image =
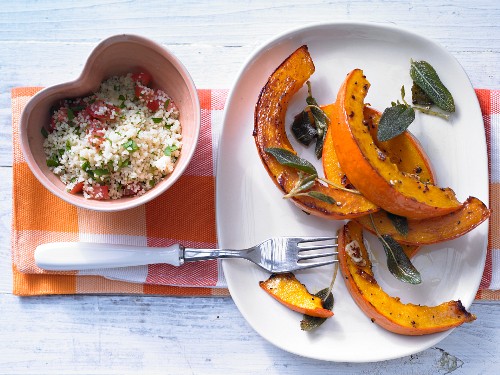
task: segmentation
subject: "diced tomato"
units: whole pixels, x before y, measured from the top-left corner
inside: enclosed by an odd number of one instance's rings
[[[164,103],[165,102],[159,99],[155,99],[148,101],[146,104],[149,109],[154,112],[156,112]]]
[[[55,130],[56,126],[57,123],[66,122],[68,122],[69,118],[68,117],[68,108],[64,107],[61,107],[53,113],[50,123],[50,129],[51,131]]]
[[[98,119],[105,120],[109,120],[114,119],[119,116],[120,108],[113,105],[107,103],[102,100],[97,100],[85,108],[86,112],[92,117]]]
[[[141,100],[147,102],[154,99],[155,97],[155,93],[154,89],[144,86],[140,85],[136,85],[135,88],[135,96]]]
[[[104,136],[107,128],[107,124],[97,119],[90,119],[86,129],[86,133],[92,135],[89,137],[89,141],[95,146],[98,147],[105,140]]]
[[[144,187],[140,184],[136,182],[132,183],[131,183],[124,187],[122,193],[123,196],[134,196],[143,191],[144,189]]]
[[[166,110],[168,111],[172,110],[176,111],[178,110],[174,102],[170,99],[170,100],[167,106]]]
[[[141,72],[139,73],[135,73],[131,75],[132,80],[144,86],[146,86],[150,84],[152,78],[150,74],[145,72]]]
[[[84,187],[83,189],[86,194],[88,194],[91,199],[101,200],[105,200],[110,199],[108,186],[104,185],[92,185],[94,186]]]
[[[77,99],[73,99],[67,100],[67,105],[73,112],[76,115],[87,107],[87,103],[84,102],[83,98],[75,98]]]
[[[70,191],[71,194],[77,194],[83,191],[84,183],[85,182],[78,182],[78,183],[74,185],[74,186]]]

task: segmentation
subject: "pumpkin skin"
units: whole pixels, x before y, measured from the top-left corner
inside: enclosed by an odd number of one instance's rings
[[[277,187],[286,194],[290,192],[299,180],[299,175],[296,169],[279,164],[274,157],[266,152],[266,148],[278,147],[296,153],[288,139],[285,127],[285,117],[289,102],[293,96],[305,83],[313,73],[315,68],[306,45],[300,47],[294,52],[274,71],[261,91],[255,108],[253,137],[260,157],[269,175]],[[334,199],[336,203],[330,203],[307,196],[301,196],[290,198],[299,208],[306,212],[323,218],[339,220],[361,216],[377,210],[373,205],[365,200],[360,202],[359,195],[344,191],[330,186],[326,186],[316,181],[311,190],[317,191]]]
[[[314,317],[328,318],[334,315],[332,311],[324,308],[323,307],[321,298],[313,295],[309,293],[304,285],[291,273],[285,273],[281,274],[273,274],[265,281],[259,282],[260,287],[278,301],[294,311]]]
[[[418,140],[408,130],[398,136],[384,142],[378,141],[376,137],[379,121],[382,114],[375,109],[365,106],[363,111],[364,117],[364,124],[372,136],[375,144],[385,156],[389,158],[401,171],[412,174],[423,182],[428,183],[434,183],[435,180],[430,161]],[[322,161],[325,178],[339,185],[349,188],[356,189],[351,184],[345,173],[342,169],[338,160],[333,141],[334,133],[333,128],[329,127],[324,143],[323,150]],[[332,123],[337,121],[336,103],[332,103],[321,107]]]
[[[363,242],[362,227],[354,221],[350,221],[344,227],[339,230],[338,237],[339,264],[346,286],[357,305],[374,323],[394,333],[405,335],[422,335],[440,332],[456,327],[464,323],[474,321],[476,316],[468,312],[459,301],[449,301],[436,306],[429,306],[401,303],[399,298],[390,296],[381,288],[374,277],[369,256]],[[354,241],[358,243],[359,254],[363,260],[363,264],[356,263],[346,251],[346,246]]]
[[[363,123],[364,115],[364,101],[370,85],[361,69],[355,69],[347,76],[338,93],[336,109],[336,121],[330,124],[336,136],[333,139],[340,165],[353,185],[369,200],[383,209],[398,215],[414,219],[422,219],[444,215],[460,208],[461,204],[456,198],[454,192],[448,188],[444,189],[431,184],[425,184],[413,175],[400,171],[397,166],[388,159],[375,144],[371,134]]]
[[[373,219],[380,233],[389,234],[397,241],[402,244],[405,252],[409,257],[413,257],[419,250],[411,245],[417,246],[437,243],[457,238],[469,232],[487,219],[491,212],[482,201],[474,197],[469,197],[458,210],[442,216],[422,220],[408,219],[409,234],[405,236],[398,232],[388,217],[386,212],[382,210],[372,214]],[[417,139],[408,131],[388,141],[380,142],[376,138],[381,113],[369,107],[364,107],[364,114],[365,125],[372,135],[374,144],[403,172],[413,174],[422,181],[433,184],[435,180],[429,159]],[[340,167],[332,142],[327,133],[328,144],[325,142],[324,148],[328,153],[323,156],[324,173],[327,179],[337,178],[344,173]],[[369,215],[354,219],[366,229],[375,234]],[[335,109],[335,103],[324,107],[325,112],[332,117]],[[342,182],[349,181],[345,177]]]
[[[460,209],[443,216],[427,219],[420,220],[408,219],[408,234],[405,236],[397,231],[385,212],[381,211],[373,215],[373,219],[378,231],[382,233],[391,235],[397,241],[402,244],[419,245],[424,245],[437,243],[457,238],[469,232],[475,228],[489,217],[491,212],[482,201],[474,197],[469,197],[464,203]],[[375,233],[371,220],[368,216],[360,218],[356,218],[356,221],[369,231]]]

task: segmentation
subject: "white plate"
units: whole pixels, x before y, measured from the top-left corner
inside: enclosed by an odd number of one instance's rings
[[[305,214],[282,196],[267,174],[259,159],[252,135],[254,107],[261,89],[275,68],[300,45],[307,44],[316,68],[311,80],[314,95],[321,105],[335,100],[337,91],[346,74],[354,68],[362,68],[372,85],[366,101],[381,110],[400,97],[400,87],[405,84],[407,100],[411,99],[409,70],[410,58],[431,62],[454,97],[458,109],[449,122],[419,113],[410,130],[418,137],[433,163],[439,185],[452,187],[461,201],[472,195],[488,203],[488,178],[486,145],[482,117],[476,96],[467,76],[455,58],[434,42],[403,30],[387,25],[352,23],[333,23],[308,26],[280,35],[259,48],[248,60],[238,77],[227,102],[217,167],[217,222],[219,244],[225,248],[239,248],[253,245],[271,236],[288,235],[332,235],[344,223],[319,219]],[[260,289],[258,282],[270,276],[247,261],[232,260],[222,263],[231,295],[246,320],[262,336],[282,349],[307,357],[333,361],[362,362],[386,360],[416,353],[432,346],[447,336],[450,332],[414,337],[393,334],[372,323],[356,306],[346,289],[342,278],[338,277],[333,293],[335,298],[334,316],[314,332],[302,332],[299,326],[301,315],[287,309]],[[431,305],[458,298],[469,308],[479,285],[486,256],[487,224],[482,225],[460,239],[426,247],[413,261],[423,278],[422,285],[412,286],[399,282],[387,272],[383,250],[373,237],[367,236],[375,257],[374,266],[377,280],[389,294],[401,297],[402,301]],[[333,266],[296,274],[313,293],[329,285]],[[304,87],[291,102],[287,115],[287,124],[304,107],[306,92]],[[313,151],[299,146],[289,137],[300,155],[312,161]]]

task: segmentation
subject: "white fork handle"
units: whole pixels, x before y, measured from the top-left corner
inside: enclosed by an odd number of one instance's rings
[[[157,248],[151,248],[138,246],[79,242],[61,242],[57,243],[47,243],[38,246],[35,251],[35,264],[42,269],[59,271],[68,270],[81,270],[103,268],[110,268],[142,265],[158,263],[167,263],[176,266],[183,264],[183,255],[179,245],[173,245],[169,247]]]

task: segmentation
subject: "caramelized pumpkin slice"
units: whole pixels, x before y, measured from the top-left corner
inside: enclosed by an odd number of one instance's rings
[[[475,320],[476,316],[468,312],[459,301],[449,301],[436,306],[426,306],[401,303],[399,298],[390,296],[380,287],[374,277],[369,256],[363,242],[362,227],[358,224],[352,221],[340,229],[338,238],[339,264],[347,287],[353,299],[364,313],[375,323],[392,332],[405,335],[424,335],[444,331],[460,325],[466,322],[471,322]],[[356,263],[358,257],[363,259]],[[351,256],[348,251],[355,254]]]
[[[300,89],[313,73],[315,69],[313,62],[306,46],[302,46],[289,56],[275,71],[269,78],[262,90],[258,99],[255,110],[254,129],[253,134],[260,157],[268,173],[276,185],[286,194],[290,192],[299,180],[299,173],[293,168],[279,164],[273,156],[265,151],[268,148],[282,148],[295,153],[287,137],[285,127],[285,117],[289,102],[295,93]],[[336,203],[330,203],[307,196],[300,196],[291,198],[293,202],[303,210],[314,215],[329,219],[343,219],[357,217],[377,210],[373,205],[365,200],[360,200],[359,195],[324,185],[316,181],[310,190],[316,191],[332,198]]]
[[[430,161],[422,146],[416,137],[408,130],[397,136],[387,141],[382,142],[377,139],[378,124],[382,115],[379,111],[365,105],[364,110],[364,125],[368,128],[374,142],[381,152],[388,157],[391,162],[397,166],[399,170],[406,173],[414,176],[424,183],[429,183],[434,184],[435,180]]]
[[[340,165],[353,185],[367,198],[372,202],[385,210],[404,217],[418,219],[441,216],[459,209],[462,206],[451,189],[443,189],[433,185],[424,183],[413,175],[399,170],[397,166],[376,146],[370,133],[364,124],[364,101],[370,85],[360,69],[355,69],[348,75],[339,91],[337,99],[337,121],[330,124],[335,134],[334,143]]]
[[[376,137],[379,121],[381,117],[381,113],[375,109],[365,106],[364,111],[364,124],[372,136],[375,144],[383,154],[383,157],[389,158],[391,162],[395,164],[400,171],[412,174],[422,182],[427,183],[434,183],[434,176],[429,159],[416,137],[407,131],[385,142],[378,141]],[[323,150],[323,156],[322,160],[325,177],[332,182],[343,185],[345,187],[355,189],[340,166],[333,143],[333,134],[332,127],[330,127],[325,139]],[[335,102],[321,107],[330,119],[331,122],[336,121]]]
[[[397,231],[385,212],[381,211],[373,215],[374,222],[379,232],[390,235],[398,242],[407,244],[420,245],[431,244],[453,239],[461,236],[469,232],[483,222],[489,217],[491,212],[482,201],[474,197],[469,197],[460,209],[446,215],[429,219],[417,220],[408,219],[408,234],[405,236]],[[369,231],[375,233],[370,217],[366,216],[355,220]]]
[[[385,142],[374,141],[381,150],[403,171],[413,173],[417,176],[425,181],[433,183],[434,178],[430,163],[418,140],[408,131],[392,139]],[[344,187],[354,189],[355,188],[350,182],[340,166],[333,143],[333,133],[330,127],[325,138],[323,149],[323,166],[325,177],[329,180]],[[376,134],[381,114],[380,112],[369,107],[365,107],[364,112],[364,123],[372,134]],[[401,244],[404,251],[410,259],[419,251],[420,245]],[[323,111],[329,116],[331,122],[335,121],[335,103],[322,106]],[[372,214],[375,221],[380,216],[387,217],[385,211],[379,211]],[[360,218],[363,222],[371,220],[366,215]]]
[[[333,312],[323,307],[321,298],[313,295],[308,292],[306,287],[291,273],[285,273],[283,274],[274,274],[270,276],[268,280],[259,282],[259,285],[269,294],[281,303],[293,310],[313,317],[328,318],[333,316]]]

